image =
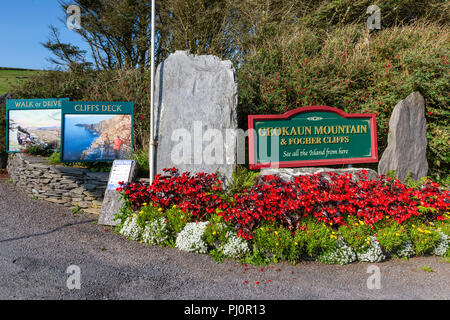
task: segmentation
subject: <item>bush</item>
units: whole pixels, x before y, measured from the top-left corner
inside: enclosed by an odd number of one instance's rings
[[[411,227],[409,230],[409,235],[413,244],[413,249],[417,255],[424,255],[432,252],[433,248],[437,245],[441,238],[441,235],[433,228],[424,224],[416,225],[411,223]]]
[[[294,264],[302,258],[313,258],[325,263],[346,264],[354,261],[379,262],[389,256],[406,257],[425,254],[444,255],[448,254],[449,217],[447,212],[450,204],[449,191],[441,190],[438,185],[427,180],[416,189],[407,188],[398,181],[383,177],[370,183],[363,179],[354,182],[349,175],[340,176],[332,175],[327,179],[318,175],[303,176],[292,182],[285,182],[273,176],[264,177],[255,185],[236,194],[227,194],[220,189],[221,183],[212,175],[199,174],[192,176],[188,173],[179,174],[176,169],[165,169],[167,175],[158,177],[151,187],[140,184],[128,184],[119,188],[126,203],[117,217],[120,221],[118,231],[129,239],[142,240],[149,244],[167,245],[191,252],[209,253],[217,262],[229,257],[254,264],[264,264],[286,260]]]
[[[254,171],[250,170],[245,167],[241,166],[237,166],[236,171],[232,175],[232,182],[230,186],[229,191],[231,194],[235,194],[244,192],[244,190],[251,188],[255,183],[256,178],[259,174],[259,171]]]
[[[51,148],[37,144],[29,144],[24,151],[25,153],[30,155],[47,157],[51,155],[53,152],[53,150]]]
[[[50,162],[50,164],[54,165],[59,164],[60,164],[60,152],[53,152],[48,158]]]
[[[299,259],[302,252],[302,244],[300,241],[300,246],[297,238],[286,229],[273,223],[262,223],[260,227],[255,230],[255,234],[252,240],[253,240],[254,245],[260,252],[264,252],[265,255],[269,257],[272,261],[277,262],[280,260],[287,260],[293,263]]]
[[[394,254],[402,249],[404,245],[408,242],[409,238],[408,233],[405,227],[398,223],[393,222],[378,230],[377,234],[377,238],[380,244],[382,249],[387,253]]]
[[[239,93],[239,123],[242,128],[247,128],[247,114],[279,114],[301,106],[318,105],[328,105],[352,113],[376,113],[379,154],[381,155],[387,145],[388,123],[393,109],[398,102],[404,99],[413,91],[418,91],[425,97],[428,146],[427,157],[430,168],[430,173],[434,178],[445,179],[450,173],[450,138],[449,123],[450,115],[448,90],[450,75],[448,71],[447,57],[450,47],[448,26],[428,23],[421,23],[400,27],[389,27],[370,34],[366,32],[363,24],[342,26],[326,31],[309,28],[299,22],[296,26],[285,28],[277,36],[271,38],[250,53],[238,71]]]
[[[343,239],[348,245],[350,247],[355,251],[359,251],[363,248],[365,244],[369,244],[370,236],[373,236],[375,232],[373,228],[362,220],[357,219],[352,217],[347,219],[347,224],[339,227],[339,234],[342,235]]]
[[[136,161],[137,167],[137,175],[140,177],[148,177],[149,175],[149,151],[148,147],[144,147],[143,149],[139,150],[133,154],[132,159]]]

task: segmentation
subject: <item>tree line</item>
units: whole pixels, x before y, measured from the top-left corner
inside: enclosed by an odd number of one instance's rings
[[[194,0],[156,0],[156,16],[155,31],[156,35],[155,58],[157,64],[176,50],[187,50],[195,54],[212,54],[224,59],[230,59],[237,65],[242,64],[248,54],[257,50],[271,39],[291,28],[300,25],[326,32],[346,24],[364,24],[368,17],[366,10],[372,4],[380,7],[383,27],[412,23],[422,19],[427,19],[434,22],[448,22],[449,2],[442,0],[419,1],[415,0],[390,0],[384,1],[362,0]],[[150,59],[151,0],[58,0],[62,11],[61,21],[65,26],[67,14],[66,10],[69,5],[77,5],[80,9],[81,28],[76,31],[88,45],[89,53],[78,47],[62,41],[57,27],[51,24],[49,39],[42,45],[52,52],[51,62],[63,68],[69,67],[70,70],[91,68],[101,70],[132,69],[144,69],[149,67]]]

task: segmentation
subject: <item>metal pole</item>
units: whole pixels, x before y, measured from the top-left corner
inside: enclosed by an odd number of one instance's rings
[[[150,105],[150,133],[149,154],[149,158],[150,184],[152,184],[155,174],[154,169],[154,146],[155,148],[154,141],[154,64],[155,30],[155,0],[152,0],[151,17],[151,72]]]

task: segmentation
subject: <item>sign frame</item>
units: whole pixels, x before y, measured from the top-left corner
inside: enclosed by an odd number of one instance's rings
[[[92,114],[96,115],[99,114],[130,115],[131,119],[131,137],[130,146],[131,150],[130,157],[131,158],[133,154],[133,150],[134,130],[133,131],[134,123],[134,101],[64,101],[61,110],[61,125],[60,162],[63,163],[92,162],[110,162],[112,163],[116,160],[125,160],[127,159],[105,159],[83,160],[79,159],[73,160],[63,160],[64,153],[65,115],[68,114],[83,114],[85,115]],[[102,104],[109,105],[113,103],[117,103],[122,105],[126,107],[129,112],[113,112],[91,111],[77,111],[76,113],[72,112],[67,112],[68,108],[73,107],[78,104],[87,104],[92,105],[97,104],[101,105]]]
[[[376,114],[372,113],[351,114],[347,113],[340,109],[328,106],[307,106],[303,107],[300,107],[281,114],[257,115],[248,115],[248,130],[249,152],[249,168],[252,169],[275,168],[283,168],[311,166],[334,165],[364,163],[373,163],[378,162],[378,148],[377,139]],[[256,163],[256,138],[255,121],[280,120],[286,120],[298,114],[307,113],[309,112],[325,112],[334,113],[345,119],[364,118],[370,120],[371,157],[355,158],[326,159],[312,160],[300,160]]]
[[[122,160],[124,159],[117,160],[117,159],[113,161],[113,162],[108,180],[107,186],[106,190],[115,190],[119,187],[118,183],[114,183],[112,180],[114,172],[114,169],[118,168],[120,166],[129,167],[128,172],[126,179],[123,179],[117,182],[124,181],[127,183],[131,180],[132,177],[133,165],[135,165],[135,160]]]
[[[10,117],[9,115],[9,111],[14,110],[49,110],[58,109],[60,110],[61,118],[62,120],[62,107],[64,103],[70,101],[70,98],[64,97],[66,98],[41,98],[19,99],[6,99],[5,107],[6,117],[6,135],[5,140],[6,152],[11,154],[16,153],[24,153],[24,151],[9,151],[9,121]],[[28,107],[21,107],[11,106],[10,104],[15,102],[13,101],[18,101],[38,103],[42,103],[45,101],[61,101],[61,106],[50,106],[40,107],[35,106],[31,107],[27,106]],[[61,123],[61,135],[62,133],[62,121]]]

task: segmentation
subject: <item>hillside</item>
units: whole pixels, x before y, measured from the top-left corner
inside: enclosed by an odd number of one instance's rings
[[[17,68],[8,68],[0,67],[0,95],[9,92],[14,84],[16,84],[20,81],[26,81],[29,76],[37,74],[41,72],[40,70],[21,69]],[[20,76],[20,79],[16,78]]]

